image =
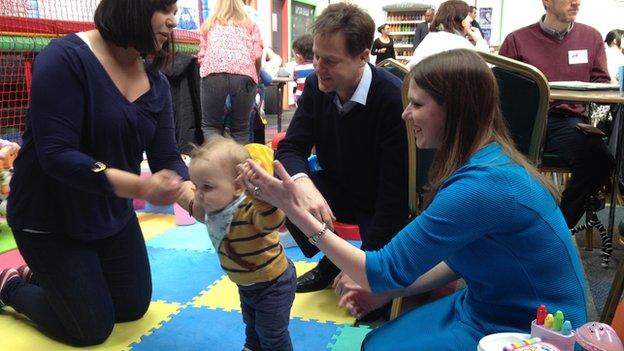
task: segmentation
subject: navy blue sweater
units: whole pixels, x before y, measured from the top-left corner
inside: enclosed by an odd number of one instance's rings
[[[11,227],[18,230],[29,229],[48,232],[64,233],[76,239],[97,239],[112,235],[120,230],[134,214],[131,200],[116,196],[104,173],[91,171],[95,162],[102,162],[111,167],[139,174],[143,151],[147,154],[152,172],[170,168],[187,180],[188,174],[175,142],[173,117],[168,81],[157,71],[147,69],[151,89],[131,103],[122,95],[86,43],[74,34],[52,42],[38,56],[34,64],[30,109],[27,116],[22,148],[14,164],[15,173],[10,184],[11,190],[8,205],[8,222]]]
[[[374,237],[376,243],[386,243],[405,225],[408,212],[407,195],[408,191],[407,150],[407,140],[405,124],[401,117],[402,109],[400,80],[383,69],[378,69],[371,65],[372,79],[367,98],[366,106],[358,104],[350,111],[341,117],[333,100],[335,93],[326,94],[318,89],[318,79],[315,74],[308,76],[298,107],[291,121],[285,139],[280,142],[276,156],[291,175],[302,172],[309,173],[307,161],[313,146],[316,146],[316,152],[320,166],[332,182],[344,190],[358,210],[371,214],[373,218],[367,235]],[[376,249],[380,247],[368,247],[364,241],[362,248],[366,250]]]

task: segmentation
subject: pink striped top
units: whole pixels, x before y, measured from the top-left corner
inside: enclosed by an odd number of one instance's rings
[[[255,61],[262,57],[262,43],[258,26],[252,21],[250,27],[236,26],[232,24],[224,25],[215,24],[208,33],[200,35],[200,46],[198,56],[198,60],[200,64],[200,77],[205,77],[213,73],[224,73],[246,75],[250,77],[254,82],[258,83],[258,78]]]

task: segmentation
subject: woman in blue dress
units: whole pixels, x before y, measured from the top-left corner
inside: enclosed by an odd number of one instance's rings
[[[488,334],[507,331],[528,332],[538,304],[546,304],[550,310],[562,310],[575,328],[586,322],[585,287],[580,260],[559,207],[557,190],[515,148],[500,110],[497,82],[486,62],[472,51],[463,49],[443,52],[424,59],[412,69],[408,104],[402,116],[415,129],[418,147],[437,149],[429,177],[429,191],[425,199],[425,209],[383,248],[375,252],[364,252],[346,242],[301,208],[292,194],[293,182],[277,161],[275,171],[281,180],[269,176],[251,161],[243,165],[241,171],[248,188],[264,200],[279,207],[355,284],[339,287],[343,294],[341,303],[358,317],[396,297],[411,295],[431,290],[458,278],[465,279],[466,288],[430,304],[414,309],[369,333],[363,344],[363,350],[384,350],[391,346],[393,350],[474,350],[481,337]]]

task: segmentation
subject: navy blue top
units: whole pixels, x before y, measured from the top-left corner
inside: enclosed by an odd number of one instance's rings
[[[550,193],[527,170],[511,161],[498,144],[493,143],[477,152],[443,183],[431,204],[387,245],[379,251],[366,253],[366,271],[371,290],[376,293],[406,287],[443,260],[466,281],[466,290],[446,302],[454,305],[454,320],[474,328],[483,334],[505,331],[528,331],[538,305],[545,304],[550,311],[562,310],[575,329],[587,321],[584,275],[578,253],[572,242],[572,237],[561,212]],[[453,321],[445,321],[442,325],[449,325]]]
[[[15,171],[10,185],[11,191],[8,203],[8,223],[15,230],[29,229],[40,231],[62,233],[78,239],[96,239],[109,236],[119,231],[134,214],[131,200],[116,196],[104,173],[92,171],[94,164],[99,161],[111,167],[139,174],[143,152],[146,152],[152,172],[167,169],[175,170],[183,179],[188,179],[188,173],[175,142],[173,115],[168,81],[156,70],[146,69],[151,89],[131,103],[124,97],[86,43],[76,35],[72,34],[51,42],[36,58],[33,71],[30,108],[27,115],[22,147],[14,165]]]
[[[373,246],[388,242],[405,224],[408,216],[408,182],[407,137],[405,124],[402,118],[401,81],[386,71],[371,65],[372,78],[365,106],[358,103],[346,114],[340,115],[334,102],[335,92],[329,94],[319,91],[317,74],[312,74],[306,78],[305,86],[297,108],[288,128],[286,136],[279,144],[276,157],[291,175],[302,172],[309,173],[307,159],[314,145],[319,163],[328,179],[350,197],[359,210],[372,216],[367,236],[377,239],[372,242]],[[369,247],[369,240],[364,240],[362,246],[363,250],[376,249],[380,247]]]

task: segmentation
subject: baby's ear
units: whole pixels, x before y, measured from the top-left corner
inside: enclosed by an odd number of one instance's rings
[[[236,195],[241,195],[246,189],[241,175],[237,175],[234,181],[234,187]]]

